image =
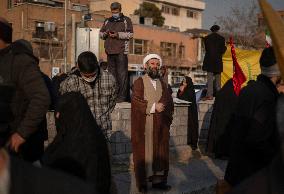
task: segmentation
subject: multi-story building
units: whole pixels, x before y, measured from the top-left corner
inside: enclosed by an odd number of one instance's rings
[[[164,26],[166,28],[175,30],[180,31],[185,31],[189,29],[198,28],[202,28],[202,13],[205,8],[205,4],[203,1],[199,0],[153,0],[117,0],[122,4],[123,8],[123,12],[127,17],[133,14],[135,10],[139,8],[140,4],[145,1],[146,2],[150,2],[154,4],[159,8],[160,8],[162,12],[162,16],[165,17],[165,21]],[[109,10],[110,5],[114,0],[93,0],[90,4],[90,8],[92,11]]]
[[[52,67],[59,67],[63,68],[64,61],[63,57],[64,43],[64,1],[41,0],[39,4],[39,0],[24,0],[11,4],[11,0],[4,0],[0,4],[1,15],[8,19],[13,24],[13,40],[22,38],[30,41],[34,49],[34,53],[40,60],[40,66],[42,71],[51,76]],[[194,39],[191,34],[155,26],[149,24],[145,26],[134,21],[134,37],[130,42],[129,65],[129,70],[134,73],[137,70],[141,70],[143,58],[147,53],[154,52],[159,54],[163,57],[164,65],[169,68],[169,83],[175,83],[180,81],[183,75],[187,75],[190,71],[198,65],[198,39]],[[100,59],[106,59],[106,55],[104,49],[102,40],[95,41],[85,41],[90,39],[88,32],[88,27],[93,28],[92,35],[95,31],[98,38],[98,30],[102,25],[105,19],[110,14],[109,10],[99,10],[92,14],[92,21],[82,23],[82,17],[88,12],[87,0],[81,1],[77,0],[69,1],[67,12],[67,63],[69,68],[74,65],[79,51],[84,44],[90,44],[89,46],[98,50],[97,54]],[[84,26],[87,31],[83,30],[75,30]],[[79,35],[79,32],[84,32],[83,35]],[[79,40],[79,38],[83,38],[83,42]]]
[[[138,66],[142,67],[142,63],[144,56],[148,53],[157,53],[161,55],[163,60],[163,64],[168,67],[169,73],[169,83],[173,84],[179,82],[183,79],[183,76],[188,74],[191,70],[197,66],[198,52],[198,43],[197,39],[193,39],[189,34],[165,29],[159,27],[136,24],[134,27],[134,38],[130,42],[129,67],[133,67]]]
[[[13,25],[13,40],[21,39],[25,39],[31,42],[34,50],[34,54],[40,59],[40,64],[41,70],[51,76],[51,68],[55,66],[62,67],[64,63],[64,58],[63,54],[64,48],[64,0],[23,0],[1,0],[0,5],[0,15],[8,20]],[[88,9],[86,2],[89,0],[74,0],[68,1],[67,20],[67,64],[75,63],[75,59],[72,56],[75,51],[74,42],[74,38],[72,35],[72,23],[75,24],[81,21],[83,15]]]

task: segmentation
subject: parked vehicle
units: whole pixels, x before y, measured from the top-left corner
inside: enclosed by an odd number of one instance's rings
[[[206,84],[200,83],[196,84],[194,84],[194,88],[196,96],[196,102],[198,102],[201,98],[205,97],[207,89],[207,88]],[[171,86],[173,92],[172,97],[175,98],[177,97],[177,93],[179,89],[180,85],[180,83],[176,83]]]

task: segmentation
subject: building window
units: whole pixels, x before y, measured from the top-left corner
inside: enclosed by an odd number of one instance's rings
[[[161,52],[162,56],[169,57],[176,57],[177,45],[176,43],[161,42],[160,45]]]
[[[35,44],[34,49],[34,53],[36,57],[47,60],[55,60],[53,59],[59,60],[63,59],[63,49],[62,45],[58,44],[51,44],[48,42],[43,42]]]
[[[131,39],[130,42],[129,46],[130,48],[130,54],[141,55],[147,54],[148,52],[148,45],[149,41],[148,40],[136,39]]]
[[[180,9],[176,7],[166,5],[162,5],[162,12],[166,14],[173,14],[171,15],[179,16],[180,14]]]
[[[182,44],[180,44],[179,47],[179,58],[180,58],[184,59],[185,57],[185,46]]]
[[[180,15],[179,12],[179,8],[177,8],[173,7],[172,10],[172,15],[179,16]]]
[[[11,9],[13,5],[13,0],[7,0],[7,9]]]
[[[191,18],[198,19],[198,12],[196,11],[191,10],[187,10],[187,17]]]
[[[33,38],[48,39],[52,38],[57,37],[57,27],[56,27],[54,22],[50,22],[36,21],[35,24],[35,32],[33,34]]]
[[[171,7],[166,5],[162,5],[162,12],[168,14],[170,14]]]

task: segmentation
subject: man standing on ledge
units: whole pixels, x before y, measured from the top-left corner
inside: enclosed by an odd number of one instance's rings
[[[147,192],[147,183],[152,181],[152,188],[159,189],[165,191],[172,189],[167,183],[167,179],[169,168],[169,132],[173,117],[173,112],[174,108],[173,104],[173,100],[169,91],[167,83],[164,83],[160,77],[159,70],[162,65],[162,61],[159,55],[153,54],[149,54],[144,58],[143,62],[146,74],[135,81],[132,89],[131,116],[131,138],[133,151],[134,171],[135,171],[136,183],[139,192]]]
[[[221,28],[217,25],[213,25],[210,29],[212,33],[205,37],[204,43],[205,45],[205,51],[206,51],[203,63],[203,70],[208,72],[207,73],[207,96],[202,100],[213,100],[214,82],[216,91],[220,90],[221,86],[221,72],[223,72],[223,64],[222,57],[225,52],[226,52],[225,39],[224,37],[218,34],[219,29]]]
[[[127,99],[129,92],[128,69],[128,59],[127,55],[129,50],[129,41],[133,36],[133,27],[130,18],[126,17],[121,12],[121,4],[117,2],[113,2],[110,7],[112,13],[112,17],[108,18],[104,23],[101,29],[100,33],[100,37],[105,40],[105,49],[108,59],[108,68],[109,72],[113,74],[119,86],[119,92],[117,102],[123,102],[127,101]]]

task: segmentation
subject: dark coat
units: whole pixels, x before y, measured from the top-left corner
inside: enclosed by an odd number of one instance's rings
[[[133,153],[134,168],[137,186],[139,188],[146,185],[145,157],[145,134],[146,114],[147,102],[144,98],[144,88],[143,79],[140,77],[135,81],[132,89],[131,114],[131,138]],[[167,84],[161,81],[162,87],[162,96],[159,102],[163,103],[167,109],[161,113],[154,113],[153,118],[154,128],[153,141],[154,148],[153,157],[153,171],[164,171],[168,172],[169,168],[169,132],[173,117],[172,117],[174,108],[173,104],[173,100],[170,94],[168,89]]]
[[[126,54],[128,53],[129,39],[132,37],[133,33],[133,26],[130,18],[125,16],[122,14],[118,19],[111,17],[105,20],[105,21],[100,31],[101,36],[105,41],[105,50],[107,54],[119,54],[123,53]],[[105,32],[118,32],[120,37],[116,38],[111,38],[108,36],[103,36],[104,31]]]
[[[193,83],[191,78],[186,76],[185,78],[186,80],[187,86],[184,91],[185,92],[180,92],[182,91],[178,90],[177,97],[180,99],[191,102],[191,103],[188,109],[188,128],[187,132],[188,132],[187,140],[187,144],[192,146],[193,148],[197,148],[198,136],[198,113],[196,100],[196,96]]]
[[[94,194],[96,193],[91,186],[75,177],[64,174],[50,169],[44,168],[38,168],[32,165],[14,157],[10,157],[10,194]]]
[[[55,106],[56,97],[55,92],[55,90],[53,84],[51,80],[47,75],[42,72],[41,73],[41,74],[45,83],[46,86],[49,92],[50,97],[51,101],[49,108],[49,110],[54,110]]]
[[[270,165],[263,169],[244,181],[239,185],[227,194],[283,194],[284,192],[284,164],[282,159],[280,155],[274,159]]]
[[[225,45],[225,38],[220,35],[217,33],[212,33],[207,36],[206,36],[204,41],[205,47],[205,55],[202,69],[205,71],[209,72],[218,73],[223,72],[223,64],[222,57],[226,50],[227,49]]]
[[[269,164],[280,148],[280,140],[276,124],[276,107],[277,99],[279,95],[275,85],[271,81],[270,79],[263,75],[259,75],[256,82],[255,80],[242,89],[240,95],[234,118],[231,122],[232,129],[232,142],[230,156],[224,179],[233,186],[239,183],[256,172]]]
[[[238,96],[234,93],[233,80],[229,79],[225,84],[217,93],[213,107],[208,135],[207,151],[210,153],[214,153],[216,158],[229,157],[230,145],[231,141],[230,140],[230,129],[231,128],[227,127],[230,120],[236,108],[237,104]]]
[[[12,111],[14,116],[14,120],[10,124],[10,128],[14,131],[18,132],[20,135],[26,139],[38,129],[37,127],[46,113],[48,109],[50,103],[50,99],[48,91],[42,78],[38,64],[38,60],[32,54],[25,46],[19,43],[15,43],[4,49],[0,50],[0,76],[4,81],[4,83],[11,84],[15,87],[15,94],[13,97],[11,104]]]
[[[63,73],[62,74],[54,76],[52,79],[52,83],[54,92],[55,100],[55,107],[56,107],[58,100],[58,99],[60,95],[59,88],[60,90],[60,85],[68,76],[67,74]]]
[[[0,82],[0,147],[4,146],[6,143],[9,137],[10,133],[9,127],[9,123],[13,121],[14,117],[10,106],[11,102],[13,96],[16,88],[11,85],[5,84],[1,84]]]
[[[56,118],[56,127],[58,132],[54,140],[47,148],[42,159],[43,164],[79,177],[94,185],[98,192],[101,193],[108,194],[110,187],[110,163],[107,143],[102,131],[98,126],[84,97],[79,93],[72,92],[64,94],[60,98],[56,112],[60,114],[59,118]]]

